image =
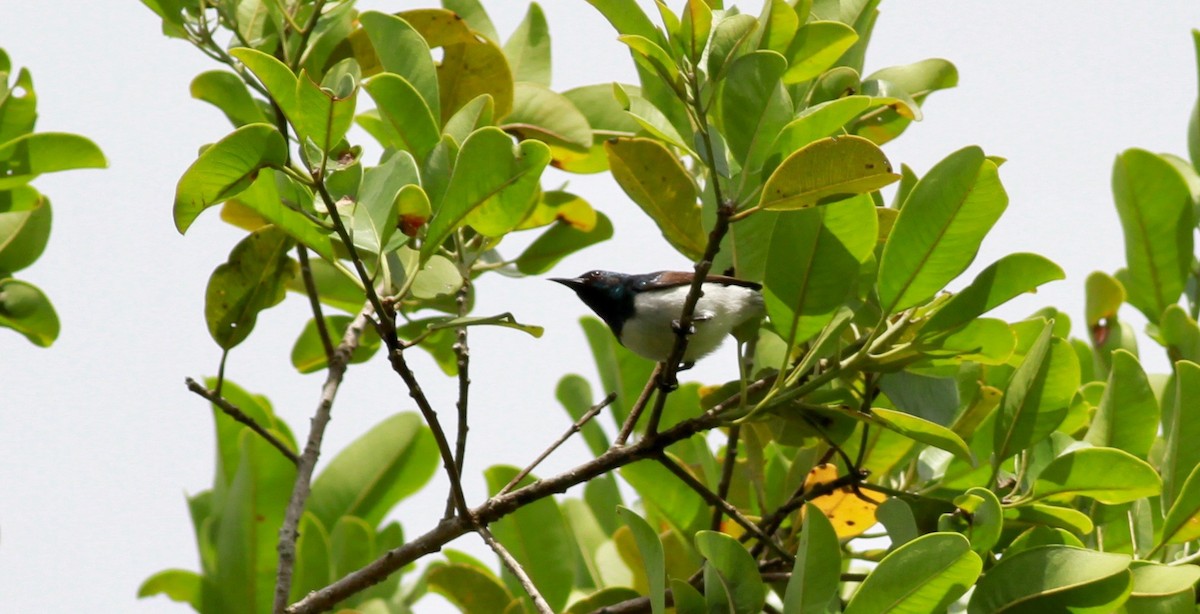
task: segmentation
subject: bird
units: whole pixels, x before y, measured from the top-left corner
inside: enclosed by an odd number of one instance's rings
[[[549,279],[571,288],[585,304],[605,322],[621,344],[640,356],[659,362],[668,360],[678,336],[679,320],[695,274],[691,272],[661,271],[642,274],[628,274],[594,269],[575,278],[553,278]],[[708,275],[701,287],[703,293],[696,306],[688,344],[682,360],[685,368],[718,348],[726,336],[745,323],[761,318],[765,312],[760,284],[723,275]]]

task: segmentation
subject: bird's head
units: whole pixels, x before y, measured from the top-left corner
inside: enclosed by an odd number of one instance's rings
[[[625,274],[594,269],[575,278],[551,278],[551,280],[573,289],[580,299],[616,331],[620,330],[623,320],[633,313],[633,296],[634,292],[629,283],[630,276]]]

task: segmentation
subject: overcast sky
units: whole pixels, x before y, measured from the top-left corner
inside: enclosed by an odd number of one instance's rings
[[[199,568],[184,496],[210,486],[214,456],[209,406],[185,390],[183,379],[214,374],[219,356],[202,319],[206,280],[241,235],[208,211],[183,238],[170,221],[174,185],[201,147],[231,130],[221,113],[187,95],[191,78],[216,66],[185,43],[162,37],[156,16],[138,2],[41,0],[6,4],[0,11],[0,44],[16,64],[33,70],[42,131],[70,131],[90,136],[108,155],[110,169],[45,176],[34,183],[54,202],[54,227],[45,256],[19,276],[40,286],[52,298],[64,326],[52,349],[35,348],[10,330],[0,334],[0,611],[184,612],[163,597],[138,602],[134,592],[145,577],[165,567]],[[1125,260],[1109,184],[1112,160],[1128,146],[1186,155],[1185,128],[1198,89],[1190,29],[1200,25],[1200,4],[1190,1],[1130,2],[982,2],[884,1],[866,70],[940,56],[959,66],[960,87],[933,95],[925,106],[926,119],[884,149],[895,166],[906,163],[922,174],[942,157],[970,143],[1009,160],[1000,171],[1011,202],[972,270],[1014,251],[1037,251],[1064,266],[1069,277],[1007,307],[1003,316],[1017,319],[1046,304],[1069,312],[1082,335],[1083,281],[1091,270],[1115,271]],[[479,315],[513,311],[520,320],[547,327],[540,341],[505,328],[472,332],[475,401],[465,487],[475,504],[485,495],[481,470],[494,463],[525,464],[570,424],[552,396],[558,378],[574,371],[595,380],[595,371],[576,320],[585,310],[565,289],[538,279],[494,278],[480,284]],[[302,440],[318,396],[322,375],[298,376],[288,361],[291,345],[310,312],[296,296],[261,316],[253,336],[231,354],[228,379],[268,397]],[[616,239],[565,260],[553,273],[572,275],[593,268],[640,271],[687,267],[607,176],[552,176],[545,183],[571,182],[571,187],[613,218]],[[582,0],[548,0],[544,6],[553,36],[555,89],[633,78],[629,59],[609,26]],[[398,379],[379,360],[352,368],[338,397],[323,459],[392,412],[413,410]],[[446,488],[440,480],[396,510],[409,536],[430,529],[442,509]],[[418,352],[414,366],[443,417],[451,414],[454,385]],[[526,10],[522,1],[485,1],[504,37]],[[582,461],[585,448],[575,440],[539,471],[547,475]],[[727,348],[689,375],[716,382],[732,360]],[[360,2],[360,7],[397,11],[418,3]],[[1147,364],[1162,372],[1167,362],[1151,347]],[[453,546],[484,554],[482,545],[467,537]],[[756,14],[761,2],[749,2],[742,10]],[[430,599],[419,611],[441,611]]]

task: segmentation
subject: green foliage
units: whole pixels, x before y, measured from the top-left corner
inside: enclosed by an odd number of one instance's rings
[[[98,147],[86,138],[74,134],[35,132],[37,97],[30,72],[22,67],[13,80],[13,67],[7,54],[0,48],[0,327],[14,330],[39,347],[48,347],[56,340],[60,331],[59,318],[48,297],[34,284],[15,278],[16,273],[34,264],[46,248],[51,228],[52,212],[50,200],[30,184],[38,175],[69,170],[106,167],[106,161]]]
[[[535,591],[556,611],[582,612],[646,596],[650,611],[707,612],[845,612],[1191,611],[1194,598],[1200,491],[1196,398],[1200,398],[1200,334],[1194,249],[1196,171],[1177,158],[1133,149],[1119,155],[1113,177],[1114,202],[1125,231],[1126,269],[1086,280],[1086,340],[1073,338],[1069,316],[1049,306],[1022,319],[984,318],[1000,305],[1064,276],[1059,266],[1035,254],[1011,254],[960,281],[1008,203],[998,158],[962,145],[923,174],[892,163],[881,147],[920,119],[926,96],[957,84],[957,69],[936,58],[862,74],[878,1],[768,1],[757,18],[717,0],[659,3],[655,20],[631,0],[590,0],[629,51],[639,82],[591,85],[560,93],[550,89],[550,28],[537,4],[503,46],[489,17],[475,0],[447,0],[442,8],[356,14],[350,2],[286,14],[278,3],[250,2],[216,12],[218,26],[236,35],[234,49],[213,51],[205,8],[148,0],[169,34],[190,38],[234,71],[198,76],[192,94],[222,110],[235,130],[203,151],[178,182],[175,223],[184,232],[210,206],[224,202],[221,217],[250,232],[211,277],[205,315],[217,344],[227,352],[251,334],[256,316],[293,290],[318,305],[370,317],[359,345],[333,352],[353,317],[314,310],[293,349],[293,364],[304,373],[369,359],[380,345],[419,404],[424,396],[402,356],[420,346],[466,391],[466,337],[476,325],[496,325],[541,335],[512,312],[473,315],[477,277],[496,271],[515,276],[545,273],[564,257],[613,235],[612,223],[583,196],[540,184],[546,166],[582,173],[607,171],[674,249],[700,265],[762,283],[767,319],[743,330],[740,367],[712,385],[646,386],[656,367],[628,351],[595,319],[582,322],[610,408],[578,428],[595,461],[553,479],[520,479],[514,466],[486,469],[489,500],[475,509],[537,590],[522,585],[517,574],[448,550],[402,589],[399,580],[415,544],[431,553],[481,520],[452,515],[432,532],[410,540],[387,515],[443,466],[460,479],[446,433],[430,413],[389,417],[334,458],[316,479],[300,523],[292,601],[368,565],[397,571],[339,604],[362,611],[406,612],[430,590],[467,612],[532,612]],[[276,567],[275,544],[296,469],[246,427],[219,413],[214,487],[189,500],[200,552],[201,572],[167,570],[148,579],[139,594],[163,594],[203,612],[268,611]],[[1125,303],[1141,311],[1174,367],[1166,386],[1141,366],[1134,330],[1119,317]],[[217,381],[211,387],[294,450],[294,439],[264,399]],[[555,392],[571,421],[582,421],[599,401],[585,378],[567,374]],[[6,193],[32,245],[45,241],[34,192],[14,183]],[[26,317],[44,317],[36,291],[0,279]],[[651,414],[614,441],[607,435],[643,408]],[[518,232],[535,235],[515,258],[501,251]],[[28,261],[31,247],[8,253],[0,242],[0,263]],[[378,161],[364,159],[362,137],[385,151]],[[887,543],[861,537],[877,525]],[[879,190],[898,182],[889,207]],[[854,558],[879,563],[863,575]],[[569,497],[551,496],[587,482]]]

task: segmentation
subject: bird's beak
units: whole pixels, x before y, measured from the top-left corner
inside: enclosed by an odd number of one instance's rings
[[[550,281],[559,283],[577,291],[586,285],[583,281],[577,278],[549,278]]]

